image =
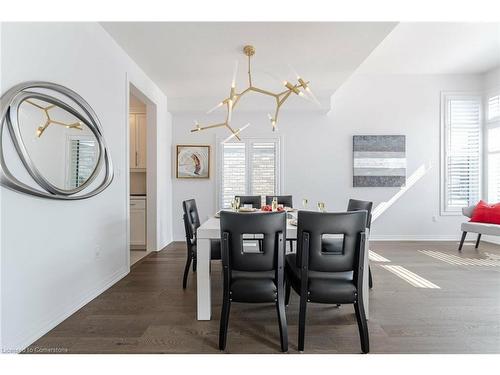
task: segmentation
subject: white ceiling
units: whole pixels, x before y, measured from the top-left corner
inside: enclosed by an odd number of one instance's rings
[[[288,64],[292,65],[304,78],[311,81],[311,86],[326,108],[329,106],[331,96],[394,27],[396,23],[375,22],[283,23],[251,23],[247,22],[221,23],[124,22],[120,23],[101,23],[107,31],[160,87],[169,96],[169,109],[206,109],[228,95],[234,62],[238,58],[240,66],[236,88],[244,88],[247,84],[247,62],[241,48],[246,44],[253,44],[256,48],[256,54],[252,60],[252,68],[254,85],[273,91],[282,91],[280,80],[286,79],[293,80]],[[294,98],[288,102],[294,102],[300,106],[301,99]],[[277,78],[271,78],[266,72],[270,73]],[[241,106],[246,107],[242,99]]]
[[[361,73],[418,74],[481,74],[500,65],[500,23],[400,23],[361,66],[357,72]]]
[[[228,95],[235,60],[239,61],[237,89],[241,90],[247,86],[247,61],[241,49],[246,44],[253,44],[256,48],[256,54],[252,60],[253,84],[271,91],[280,91],[283,79],[294,80],[288,65],[292,65],[304,78],[311,81],[311,87],[319,98],[325,111],[329,109],[331,95],[344,83],[353,72],[373,74],[481,74],[500,65],[500,23],[424,23],[338,22],[315,23],[243,22],[226,23],[218,22],[123,22],[121,23],[101,23],[109,33],[159,86],[169,97],[169,110],[206,110]],[[267,109],[272,107],[273,101],[268,97],[255,95],[247,97],[239,103],[240,109]],[[291,98],[283,108],[309,109],[317,107],[298,98]]]

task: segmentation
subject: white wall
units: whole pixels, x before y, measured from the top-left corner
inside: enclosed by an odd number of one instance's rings
[[[30,80],[43,80],[55,82],[73,89],[86,99],[99,116],[115,168],[115,180],[103,193],[88,200],[71,202],[52,201],[32,197],[1,188],[1,276],[1,323],[2,345],[5,350],[19,350],[28,345],[128,273],[127,223],[126,218],[128,202],[127,190],[128,158],[126,143],[128,131],[127,105],[128,99],[128,79],[156,105],[155,129],[157,136],[158,161],[156,166],[157,210],[158,227],[156,233],[156,249],[160,249],[171,241],[171,198],[170,161],[171,126],[166,97],[97,23],[2,23],[1,28],[1,89],[5,90],[18,83]]]
[[[484,90],[488,91],[486,90],[496,89],[500,87],[500,67],[493,69],[483,75],[483,84]]]
[[[407,136],[407,176],[409,177],[422,165],[431,165],[430,171],[377,220],[373,227],[373,238],[386,239],[442,239],[459,238],[461,217],[439,217],[440,91],[480,90],[482,84],[480,76],[372,75],[355,75],[333,96],[333,110],[329,115],[313,112],[281,112],[279,127],[284,140],[284,193],[293,194],[298,205],[302,198],[308,198],[313,206],[318,201],[325,201],[328,210],[344,210],[349,198],[372,200],[376,204],[391,198],[400,189],[394,188],[352,188],[352,136],[356,134],[403,134]],[[173,193],[174,240],[183,240],[184,234],[182,223],[182,199],[196,198],[202,219],[216,211],[216,172],[208,181],[174,180]],[[215,146],[215,131],[190,133],[194,119],[201,121],[218,119],[217,115],[208,116],[198,113],[175,113],[173,123],[173,144],[209,144]],[[235,111],[234,121],[243,124],[249,120],[252,124],[246,135],[273,135],[265,113],[239,113]],[[215,147],[212,147],[212,166],[215,173]]]

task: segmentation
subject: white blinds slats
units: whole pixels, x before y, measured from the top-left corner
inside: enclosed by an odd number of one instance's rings
[[[249,139],[239,142],[221,143],[221,162],[222,166],[221,171],[220,208],[225,208],[230,207],[230,204],[235,195],[259,195],[263,196],[268,195],[278,194],[279,141],[274,139],[272,140],[264,140]]]
[[[96,144],[95,140],[70,139],[70,160],[69,187],[74,188],[78,187],[88,179],[92,173],[94,169],[96,161]]]
[[[276,172],[275,168],[276,160],[276,145],[272,142],[256,142],[252,144],[252,164],[251,168],[252,172],[251,185],[251,195],[260,195],[262,196],[275,194],[276,182]]]
[[[493,153],[488,156],[488,201],[491,203],[496,203],[500,202],[500,153]]]
[[[221,203],[224,208],[230,207],[230,203],[235,195],[244,195],[246,188],[246,148],[244,143],[226,143],[222,145],[222,191]]]
[[[446,97],[445,132],[445,163],[445,211],[459,211],[461,208],[477,202],[480,196],[481,186],[481,104],[479,98],[452,98]]]
[[[497,95],[489,97],[488,102],[488,112],[487,110],[488,116],[488,121],[500,120],[500,95]]]

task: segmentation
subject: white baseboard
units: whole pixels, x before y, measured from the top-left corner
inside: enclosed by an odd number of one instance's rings
[[[9,344],[9,348],[2,348],[5,350],[11,352],[20,352],[37,340],[88,303],[108,289],[128,274],[130,269],[126,268],[122,268],[109,277],[103,284],[87,293],[77,298],[71,303],[65,306],[54,309],[55,312],[53,317],[47,319],[41,323],[38,329],[34,332],[24,332],[14,344]]]
[[[370,241],[459,241],[461,236],[446,235],[370,235]]]
[[[460,235],[455,236],[451,235],[432,235],[428,236],[422,235],[381,235],[377,236],[370,236],[370,240],[375,242],[380,241],[451,241],[460,242]],[[481,241],[500,245],[500,237],[496,236],[483,236]],[[474,242],[476,237],[471,235],[466,241],[470,242]]]
[[[500,245],[500,236],[488,236],[484,235],[486,236],[482,236],[482,241],[486,242]]]

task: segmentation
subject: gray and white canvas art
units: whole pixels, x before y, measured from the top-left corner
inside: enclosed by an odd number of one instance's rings
[[[406,181],[406,147],[404,135],[365,135],[361,136],[353,136],[353,187],[401,187],[405,185]]]

